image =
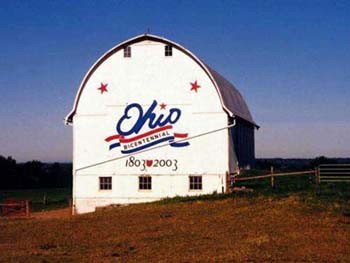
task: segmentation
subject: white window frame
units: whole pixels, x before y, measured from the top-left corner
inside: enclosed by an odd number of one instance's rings
[[[138,177],[138,190],[141,191],[152,191],[152,176],[148,175],[142,175]],[[143,181],[140,181],[145,179],[148,178],[146,179],[150,181],[145,181],[141,182]],[[150,186],[150,188],[147,187]],[[140,187],[142,186],[143,188]]]
[[[123,53],[124,58],[131,58],[132,56],[131,46],[126,46],[125,48],[124,46]]]
[[[166,46],[165,44],[164,53],[165,57],[172,57],[173,55],[173,46],[168,44]]]
[[[111,176],[102,176],[98,177],[99,179],[98,184],[99,182],[99,191],[111,191],[113,187],[111,186],[113,185],[112,181],[113,181]],[[110,182],[107,181],[110,179]]]
[[[189,179],[189,190],[192,191],[202,191],[203,189],[203,176],[201,175],[190,175],[188,181]],[[194,181],[191,181],[191,179],[194,179]],[[199,181],[196,181],[197,180]]]

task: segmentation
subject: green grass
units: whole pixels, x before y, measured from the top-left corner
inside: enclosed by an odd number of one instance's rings
[[[275,187],[272,189],[270,178],[252,180],[250,181],[239,181],[234,184],[235,187],[244,187],[254,190],[251,192],[236,192],[223,194],[219,193],[197,196],[187,196],[183,197],[177,196],[173,198],[166,198],[159,201],[156,203],[163,204],[167,204],[198,201],[215,200],[221,200],[229,198],[238,198],[242,197],[248,199],[253,199],[263,197],[278,199],[292,197],[296,197],[302,202],[316,210],[330,209],[335,212],[348,216],[350,216],[350,183],[324,183],[317,185],[315,180],[315,176],[311,174],[311,175],[288,176],[282,177],[275,177]],[[250,170],[248,171],[244,171],[242,176],[253,176],[269,174],[269,171],[257,170]],[[279,173],[284,171],[275,171]]]
[[[252,193],[237,192],[226,194],[217,193],[208,195],[165,198],[157,202],[161,204],[210,200],[220,200],[228,198],[242,197],[250,199],[263,196],[273,198],[285,198],[291,196],[297,196],[301,200],[317,209],[321,209],[325,206],[333,206],[337,210],[343,211],[346,214],[350,212],[350,184],[336,183],[338,184],[323,183],[317,187],[314,175],[302,175],[300,176],[295,176],[275,177],[275,188],[271,189],[270,178],[236,182],[234,186],[239,187],[245,186],[247,188],[253,189]],[[71,189],[67,188],[56,188],[52,189],[11,190],[0,191],[0,199],[31,200],[31,211],[37,211],[48,210],[67,207],[68,201],[71,197]],[[259,170],[251,170],[243,172],[242,176],[253,176],[269,174],[269,171]],[[43,203],[45,194],[47,202],[45,206]],[[284,171],[275,171],[279,173]]]
[[[31,204],[31,211],[39,211],[56,209],[61,208],[68,207],[68,203],[71,198],[71,189],[67,188],[48,188],[46,189],[37,189],[15,190],[4,190],[0,191],[0,200],[10,199],[13,200],[30,200]],[[46,195],[46,203],[44,203],[45,197]]]
[[[244,186],[254,190],[253,195],[266,196],[274,198],[283,198],[291,196],[297,196],[298,198],[316,209],[321,209],[326,206],[332,206],[336,211],[340,211],[344,214],[348,214],[350,211],[350,183],[322,183],[318,186],[316,183],[315,177],[312,173],[311,175],[301,175],[293,176],[275,177],[275,187],[271,188],[271,182],[270,178],[252,180],[250,181],[240,181],[235,183],[236,188]],[[253,170],[251,172],[246,170],[244,176],[254,176],[264,174],[269,174],[268,170],[264,172]],[[284,171],[275,171],[279,173]]]

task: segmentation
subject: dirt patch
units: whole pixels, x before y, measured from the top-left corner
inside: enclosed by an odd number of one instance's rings
[[[66,209],[36,214],[33,219],[0,221],[0,257],[3,261],[30,262],[46,261],[53,262],[78,262],[151,261],[175,262],[232,261],[251,261],[255,262],[270,261],[350,262],[350,218],[328,209],[314,209],[295,198],[274,199],[265,197],[251,199],[243,198],[167,204],[141,204],[99,211],[95,213],[70,218]]]
[[[31,218],[36,219],[64,219],[69,218],[71,217],[71,213],[69,208],[66,208],[62,209],[52,210],[40,212],[35,212],[31,214]]]

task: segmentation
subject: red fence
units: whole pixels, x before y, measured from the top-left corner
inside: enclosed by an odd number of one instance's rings
[[[1,204],[0,202],[0,215],[3,216],[23,216],[30,217],[30,209],[29,200],[3,200]]]

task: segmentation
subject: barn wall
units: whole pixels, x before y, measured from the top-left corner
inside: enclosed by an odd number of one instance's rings
[[[123,114],[126,106],[132,103],[139,103],[146,111],[155,99],[158,104],[163,103],[167,104],[166,110],[161,110],[159,104],[155,110],[155,115],[167,114],[171,108],[177,108],[181,110],[181,117],[173,126],[173,132],[188,133],[189,137],[201,134],[214,129],[227,126],[227,115],[223,110],[216,90],[208,76],[198,65],[195,61],[180,51],[174,48],[172,57],[164,57],[164,44],[146,41],[132,45],[132,58],[123,58],[123,49],[113,55],[101,64],[88,81],[83,91],[73,120],[74,166],[74,201],[78,212],[87,212],[92,211],[98,206],[116,203],[128,203],[152,201],[168,196],[205,194],[225,190],[225,181],[224,177],[229,165],[228,154],[229,149],[228,145],[229,137],[226,130],[190,140],[190,146],[179,148],[167,146],[151,151],[129,155],[122,154],[119,148],[109,150],[109,145],[104,139],[109,136],[116,134],[116,124]],[[173,165],[169,167],[139,167],[127,165],[131,157],[143,162],[147,160],[170,160],[177,163],[177,170]],[[138,191],[138,176],[145,174],[152,175],[153,191]],[[188,175],[203,175],[203,191],[190,191]],[[109,191],[98,191],[98,176],[113,176],[113,189]],[[114,158],[121,158],[112,162],[84,169],[80,168]],[[108,83],[108,92],[101,94],[97,89],[101,83]],[[191,85],[196,80],[201,87],[197,92],[191,90]],[[132,123],[126,123],[126,127],[131,127]],[[145,126],[143,132],[150,130]]]
[[[255,127],[251,124],[242,119],[238,118],[236,120],[236,124],[231,130],[231,134],[233,141],[234,148],[238,161],[240,168],[246,168],[250,167],[251,168],[255,166],[255,144],[254,137]]]
[[[95,208],[111,204],[123,204],[155,201],[165,197],[186,196],[191,196],[205,193],[222,192],[222,188],[225,181],[224,175],[214,174],[203,176],[203,190],[189,190],[189,179],[188,174],[166,175],[152,175],[152,190],[138,190],[138,175],[126,174],[124,175],[119,174],[115,175],[112,175],[112,190],[102,191],[98,191],[98,182],[95,175],[76,176],[77,185],[84,185],[84,188],[78,187],[75,201],[77,213],[95,212]],[[92,197],[91,193],[95,193]]]

